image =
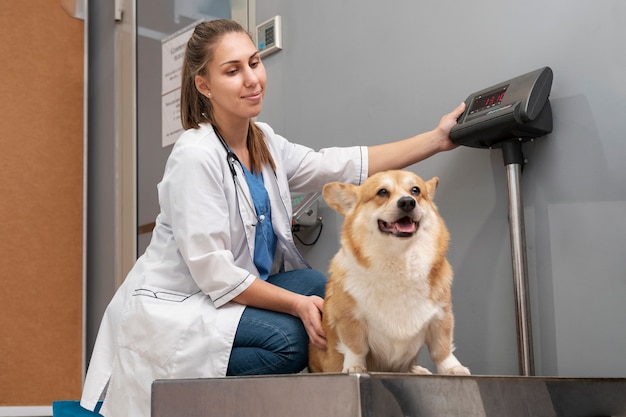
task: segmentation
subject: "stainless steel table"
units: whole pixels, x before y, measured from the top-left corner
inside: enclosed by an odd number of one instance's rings
[[[231,377],[215,379],[164,380],[155,381],[152,387],[152,417],[314,417],[338,417],[461,416],[534,417],[564,416],[571,417],[594,416],[626,416],[626,378],[582,378],[506,377],[480,376],[463,377],[441,376],[421,376],[408,374],[364,373],[360,374],[307,374],[249,377]]]

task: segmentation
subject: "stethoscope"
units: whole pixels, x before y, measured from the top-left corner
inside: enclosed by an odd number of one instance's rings
[[[256,209],[246,193],[245,193],[241,184],[235,168],[235,163],[239,164],[243,171],[243,166],[240,161],[236,154],[232,151],[223,138],[217,128],[213,125],[213,129],[217,137],[227,153],[226,158],[234,183],[236,191],[236,196],[240,193],[243,195],[244,199],[257,221],[256,223],[251,225],[255,227],[257,223],[261,223],[265,220],[265,215],[257,215]]]
[[[213,129],[216,135],[226,152],[226,159],[233,179],[236,192],[237,202],[239,199],[238,195],[240,191],[247,204],[257,221],[257,223],[251,225],[255,227],[259,223],[266,219],[264,215],[258,216],[255,208],[240,184],[236,169],[235,168],[235,163],[239,163],[240,167],[243,172],[243,166],[237,156],[229,147],[221,135],[218,129],[213,125]],[[292,253],[292,256],[299,259],[305,265],[310,269],[309,263],[305,260],[292,242],[292,245],[287,246],[287,250]],[[283,207],[286,213],[288,212],[283,200]],[[244,223],[240,211],[240,220]],[[277,181],[275,174],[273,179]]]

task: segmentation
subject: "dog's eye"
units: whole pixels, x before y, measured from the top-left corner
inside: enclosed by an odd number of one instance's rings
[[[387,189],[381,188],[377,193],[378,196],[383,197],[388,197],[389,195],[389,191]]]
[[[413,186],[411,190],[411,194],[415,196],[418,196],[421,192],[420,188],[416,186]]]

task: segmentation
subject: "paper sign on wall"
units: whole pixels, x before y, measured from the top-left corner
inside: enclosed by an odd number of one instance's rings
[[[191,36],[195,27],[201,20],[190,25],[162,39],[162,146],[165,147],[174,143],[183,131],[182,124],[180,118],[180,102],[181,74],[186,44]]]

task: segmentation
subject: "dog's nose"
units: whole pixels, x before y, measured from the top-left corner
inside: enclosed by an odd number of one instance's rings
[[[400,198],[397,203],[398,208],[399,208],[405,212],[408,212],[414,209],[416,205],[416,200],[411,197],[406,196]]]

